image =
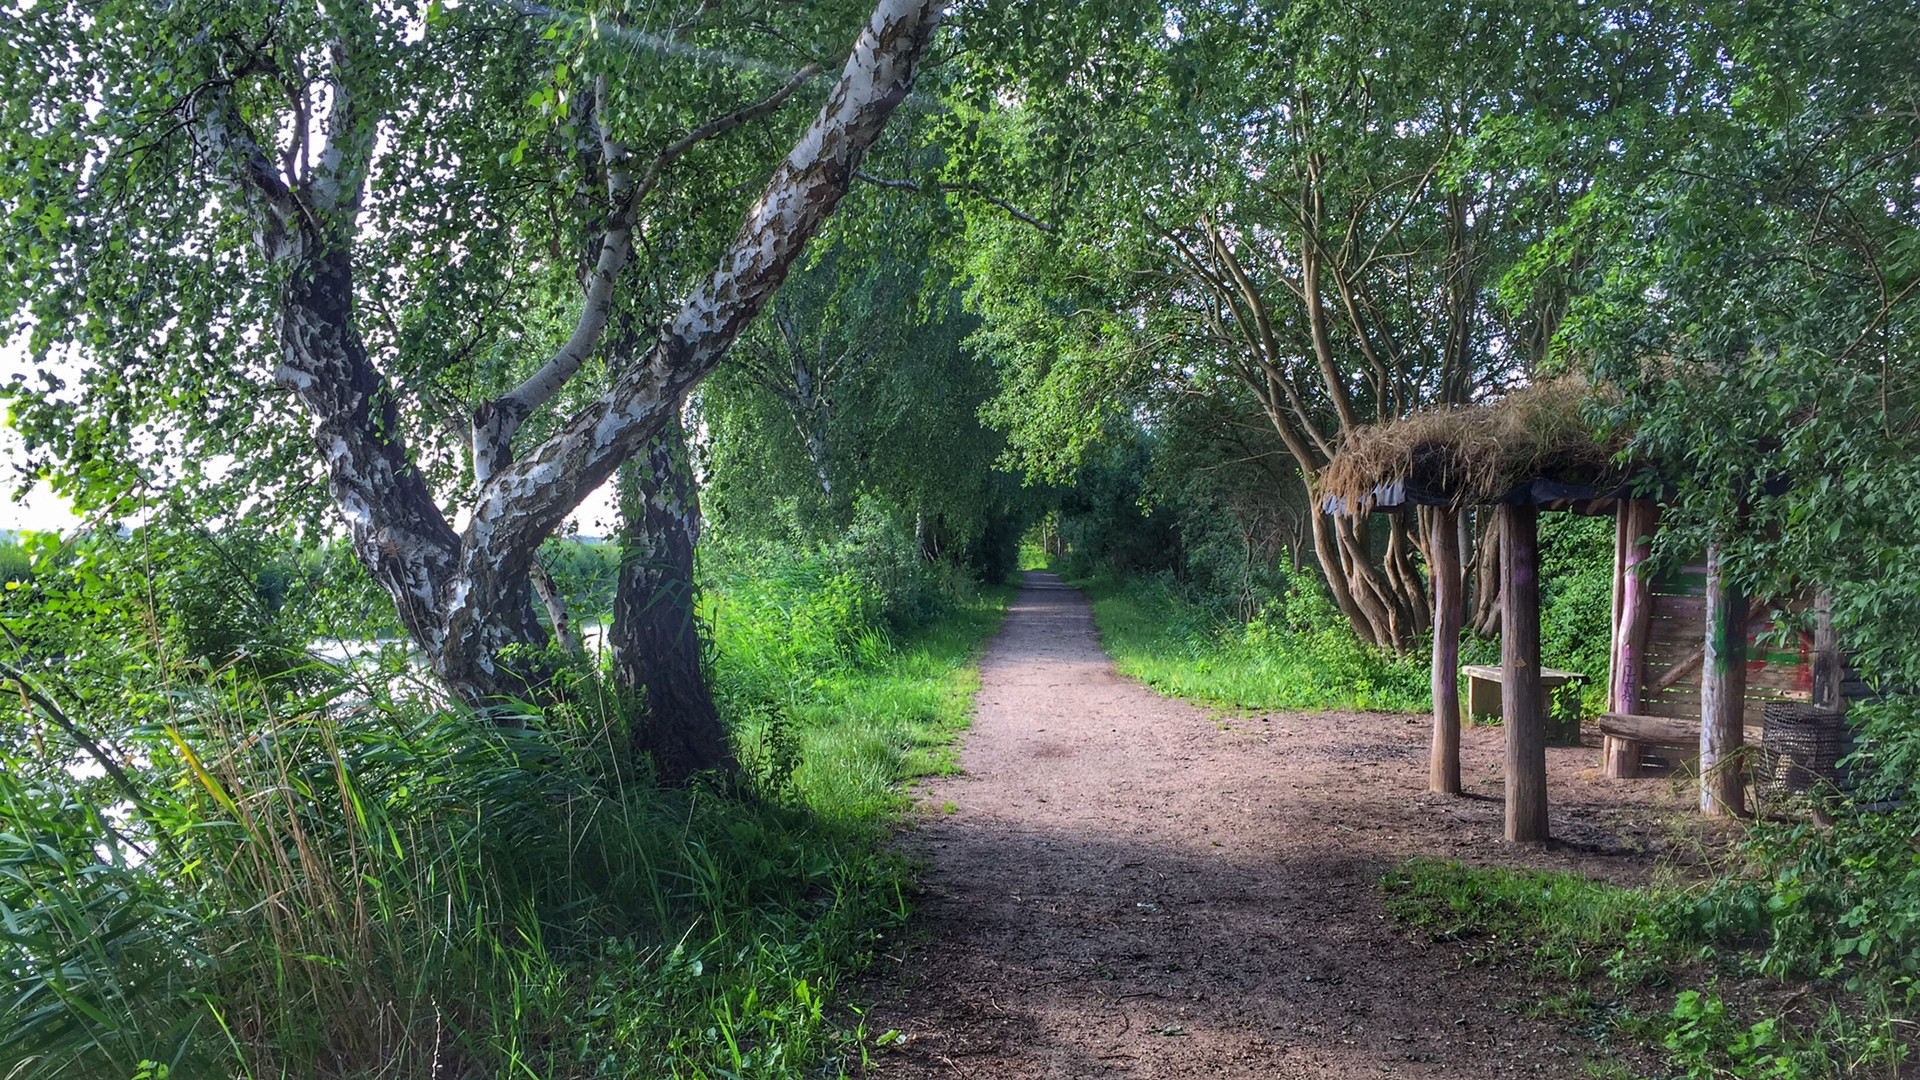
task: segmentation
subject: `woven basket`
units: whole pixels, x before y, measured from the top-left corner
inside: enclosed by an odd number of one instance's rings
[[[1754,778],[1756,791],[1763,799],[1783,797],[1790,794],[1828,793],[1838,789],[1840,779],[1838,763],[1844,752],[1847,730],[1844,714],[1804,704],[1776,703],[1763,706],[1762,742]]]

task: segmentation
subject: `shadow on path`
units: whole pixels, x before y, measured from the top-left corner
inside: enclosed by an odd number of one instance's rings
[[[1376,884],[1397,860],[1416,853],[1570,868],[1630,879],[1645,872],[1646,855],[1632,853],[1631,816],[1660,794],[1644,786],[1630,793],[1582,779],[1591,751],[1559,751],[1554,830],[1586,846],[1534,851],[1501,844],[1499,799],[1440,799],[1424,793],[1426,718],[1375,714],[1223,715],[1165,698],[1118,674],[1098,645],[1088,601],[1050,574],[1032,573],[983,661],[977,716],[960,755],[964,774],[929,783],[928,803],[957,809],[926,814],[909,842],[930,864],[919,920],[929,939],[877,974],[869,1030],[899,1029],[906,1039],[874,1063],[883,1077],[1380,1077],[1582,1076],[1590,1046],[1547,1023],[1514,1016],[1501,1006],[1530,992],[1517,973],[1470,967],[1466,947],[1420,941],[1387,921]],[[1496,734],[1467,732],[1468,783],[1482,782],[1500,757]]]

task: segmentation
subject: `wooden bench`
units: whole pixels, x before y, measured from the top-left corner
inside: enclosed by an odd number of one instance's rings
[[[1501,682],[1503,677],[1502,667],[1495,665],[1466,665],[1461,669],[1467,677],[1469,716],[1476,721],[1500,719],[1502,712]],[[1550,700],[1554,690],[1571,683],[1583,683],[1588,679],[1585,674],[1548,668],[1541,668],[1541,681],[1543,693]]]
[[[1490,665],[1467,665],[1461,668],[1467,680],[1467,715],[1472,722],[1481,723],[1500,720],[1502,716],[1502,667]],[[1563,731],[1556,729],[1552,705],[1557,690],[1565,686],[1583,684],[1588,677],[1581,673],[1542,668],[1540,677],[1543,697],[1547,703],[1549,714],[1547,718],[1549,742],[1556,745],[1579,745],[1578,727]]]
[[[1640,775],[1642,750],[1647,745],[1697,751],[1700,739],[1700,720],[1635,714],[1603,713],[1597,725],[1603,736],[1603,776],[1612,779],[1636,778]],[[1743,733],[1747,744],[1758,744],[1760,737],[1759,728],[1746,728]]]

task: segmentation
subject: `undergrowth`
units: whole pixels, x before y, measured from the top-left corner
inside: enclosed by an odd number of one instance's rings
[[[130,1077],[784,1077],[842,1075],[873,1041],[839,991],[906,918],[910,868],[881,842],[901,803],[900,779],[949,766],[946,745],[970,713],[975,652],[1003,612],[1008,590],[902,590],[846,551],[793,556],[791,573],[737,565],[710,584],[714,682],[747,769],[741,782],[661,790],[629,756],[621,718],[591,664],[574,669],[560,704],[526,712],[519,727],[484,726],[442,705],[399,650],[356,667],[210,664],[187,653],[145,607],[164,568],[139,569],[137,546],[113,541],[50,561],[5,596],[15,703],[0,720],[0,1076],[126,1080]]]
[[[1391,915],[1437,942],[1461,942],[1480,960],[1521,960],[1555,986],[1549,1009],[1597,1036],[1603,1049],[1612,1034],[1649,1047],[1665,1062],[1658,1080],[1815,1080],[1819,1078],[1897,1078],[1907,1075],[1915,1048],[1916,973],[1920,966],[1920,853],[1920,817],[1910,808],[1889,814],[1853,813],[1825,831],[1806,826],[1758,826],[1736,852],[1736,864],[1705,884],[1624,888],[1566,873],[1484,868],[1425,858],[1402,863],[1381,879]],[[1596,1075],[1626,1075],[1615,1061],[1596,1063]]]
[[[1414,642],[1402,656],[1360,642],[1312,569],[1290,569],[1282,558],[1257,564],[1249,554],[1210,536],[1205,543],[1191,543],[1183,570],[1123,574],[1084,554],[1052,560],[1092,598],[1103,643],[1122,671],[1169,695],[1196,698],[1220,705],[1270,709],[1359,709],[1420,712],[1430,708],[1429,638]],[[1609,639],[1612,525],[1604,518],[1555,513],[1542,520],[1541,663],[1586,675],[1578,700],[1565,703],[1587,716],[1598,715],[1604,705]],[[1461,664],[1500,664],[1498,637],[1480,638],[1463,630],[1460,655]],[[1043,558],[1036,546],[1027,555]]]
[[[1251,622],[1242,623],[1182,597],[1176,589],[1157,576],[1119,579],[1103,578],[1085,583],[1104,647],[1123,673],[1138,678],[1161,693],[1245,708],[1334,708],[1412,711],[1430,708],[1429,675],[1424,664],[1361,644],[1328,599],[1306,579],[1289,589],[1282,600],[1265,605]]]

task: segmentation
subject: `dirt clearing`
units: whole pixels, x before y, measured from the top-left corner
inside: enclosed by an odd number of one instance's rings
[[[1469,728],[1462,741],[1466,799],[1426,794],[1426,717],[1371,714],[1224,715],[1164,697],[1116,673],[1097,643],[1089,603],[1051,575],[1033,573],[984,660],[977,716],[960,755],[964,774],[929,783],[919,826],[906,843],[930,865],[919,921],[928,940],[879,962],[869,1030],[899,1029],[905,1039],[875,1061],[877,1077],[1379,1077],[1583,1076],[1594,1046],[1550,1021],[1516,1014],[1511,1003],[1533,996],[1524,971],[1472,966],[1466,946],[1422,941],[1388,921],[1376,883],[1399,859],[1418,854],[1577,871],[1621,882],[1643,880],[1660,852],[1666,824],[1687,802],[1666,780],[1601,781],[1595,748],[1550,749],[1553,845],[1530,849],[1501,842],[1500,731]]]

